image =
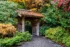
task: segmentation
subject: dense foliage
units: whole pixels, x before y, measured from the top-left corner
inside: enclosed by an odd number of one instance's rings
[[[54,0],[54,1],[50,1],[50,3],[43,7],[40,12],[42,12],[44,14],[45,17],[42,20],[44,23],[43,25],[48,25],[48,26],[46,26],[46,28],[41,30],[42,33],[41,34],[43,34],[43,32],[45,32],[44,34],[45,34],[45,37],[47,37],[54,41],[66,45],[66,47],[70,47],[70,35],[69,35],[69,32],[70,32],[70,10],[69,10],[70,8],[69,7],[70,7],[70,0]],[[51,28],[48,29],[45,29],[50,26]],[[57,26],[59,26],[58,28]],[[45,26],[44,26],[45,27]],[[42,27],[43,28],[43,27]],[[46,30],[46,31],[45,31]],[[69,32],[68,32],[69,31]]]
[[[3,38],[5,39],[1,38],[0,39],[0,47],[10,47],[14,45],[18,45],[19,43],[23,41],[27,41],[31,40],[31,34],[30,34],[27,32],[21,33],[23,32],[17,32],[15,36],[10,38]]]
[[[18,4],[17,4],[13,2],[4,1],[0,1],[0,23],[12,23],[14,26],[17,22],[16,16],[17,17],[16,11],[18,8]]]
[[[43,18],[43,22],[44,21],[48,24],[52,26],[61,26],[65,28],[69,28],[70,30],[70,15],[69,17],[70,13],[69,11],[65,11],[64,13],[63,8],[64,7],[60,8],[56,7],[58,6],[57,3],[53,4],[49,3],[50,6],[46,8],[42,9],[47,11],[43,12],[42,13],[46,16]]]
[[[54,7],[52,6],[48,8],[46,13],[42,13],[45,15],[45,18],[43,18],[44,21],[52,26],[56,25],[54,26],[59,25],[65,27],[69,27],[70,29],[70,24],[69,26],[70,22],[70,16],[69,18],[70,13],[68,12],[63,12],[59,10],[58,10]]]
[[[25,6],[25,9],[33,10],[34,11],[38,11],[43,5],[46,0],[42,1],[44,0],[7,0],[10,1],[16,2],[22,5],[23,6]]]
[[[70,35],[67,33],[69,32],[67,32],[61,27],[54,27],[56,28],[51,28],[47,30],[46,29],[45,36],[46,37],[47,37],[53,40],[54,41],[62,44],[62,42],[65,46],[66,44],[66,47],[70,47]]]

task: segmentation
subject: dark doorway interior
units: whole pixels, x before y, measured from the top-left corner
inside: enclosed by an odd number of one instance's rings
[[[25,31],[28,31],[31,35],[32,33],[32,26],[30,21],[26,21],[25,24]]]

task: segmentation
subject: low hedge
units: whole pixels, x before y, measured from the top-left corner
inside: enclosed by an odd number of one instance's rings
[[[56,42],[61,43],[65,45],[67,46],[65,47],[70,47],[70,36],[67,31],[64,31],[66,30],[61,27],[54,27],[56,28],[51,28],[47,30],[46,29],[45,35],[46,39],[48,37],[49,38]]]
[[[10,38],[0,38],[0,47],[10,47],[14,45],[16,45],[23,41],[27,41],[31,40],[31,34],[30,34],[27,32],[21,33],[23,32],[17,32],[15,36]]]

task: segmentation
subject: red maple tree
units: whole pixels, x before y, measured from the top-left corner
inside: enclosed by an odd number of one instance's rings
[[[58,8],[61,8],[62,7],[64,11],[70,11],[70,0],[55,0],[53,1],[58,3]]]

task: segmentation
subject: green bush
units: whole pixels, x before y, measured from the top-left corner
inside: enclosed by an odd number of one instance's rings
[[[45,17],[42,19],[44,21],[48,24],[52,26],[61,26],[65,28],[69,28],[70,30],[70,12],[63,12],[60,8],[59,10],[56,6],[56,4],[54,5],[50,5],[50,7],[46,8],[45,7],[46,12],[42,12]]]
[[[28,32],[23,32],[25,33],[19,32],[18,31],[16,35],[21,36],[22,36],[24,41],[26,41],[31,40],[31,36],[32,37],[30,33]]]
[[[46,30],[50,27],[46,26],[41,26],[40,29],[40,35],[44,35],[43,36],[45,35],[45,30]]]
[[[31,36],[32,38],[31,34],[30,34],[27,32],[21,33],[23,32],[17,32],[17,33],[14,37],[10,38],[1,38],[0,41],[0,47],[11,47],[11,46],[19,44],[21,41],[26,41],[31,40]]]
[[[48,37],[54,40],[54,41],[61,41],[63,39],[59,37],[63,37],[64,33],[63,29],[60,27],[56,27],[58,28],[51,28],[47,30],[45,34],[46,36],[47,37]],[[58,40],[58,39],[59,39],[60,40]]]
[[[54,27],[56,28],[51,28],[47,30],[46,29],[45,36],[46,37],[47,37],[51,39],[56,42],[63,43],[68,47],[70,47],[70,35],[67,33],[69,32],[67,32],[61,27]]]
[[[46,12],[42,12],[45,17],[42,19],[44,21],[51,26],[56,26],[60,25],[59,20],[60,19],[58,19],[60,15],[59,12],[54,6],[50,5],[50,7],[46,8]]]
[[[17,22],[17,18],[16,20],[17,15],[16,10],[20,8],[17,6],[21,6],[13,2],[4,1],[0,1],[0,23],[12,23],[14,26]]]

